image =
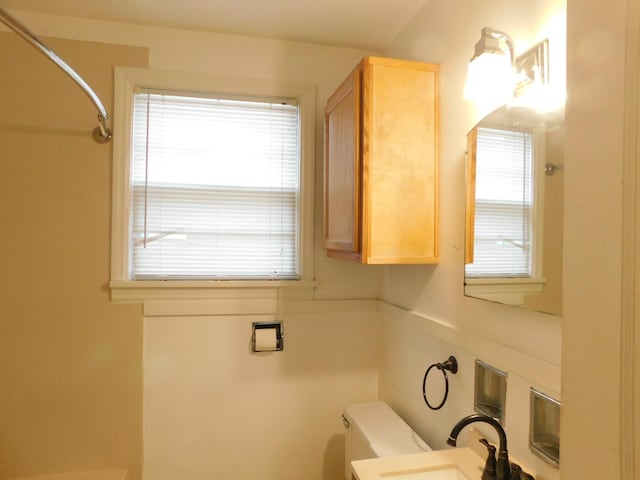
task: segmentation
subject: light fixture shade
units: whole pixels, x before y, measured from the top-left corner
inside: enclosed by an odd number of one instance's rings
[[[469,64],[464,96],[465,98],[486,106],[496,106],[506,102],[512,95],[515,84],[515,51],[514,44],[510,36],[503,32],[489,27],[484,27],[481,31],[481,36],[475,47],[474,55]]]
[[[468,66],[467,81],[465,86],[464,97],[467,99],[476,101],[480,100],[484,103],[492,102],[498,105],[511,98],[515,83],[514,69],[512,63],[510,55],[506,52],[499,52],[493,51],[482,53],[472,59]]]

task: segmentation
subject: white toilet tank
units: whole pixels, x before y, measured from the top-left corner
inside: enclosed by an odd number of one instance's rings
[[[348,406],[344,409],[343,418],[346,427],[345,436],[345,480],[351,480],[351,461],[368,458],[383,457],[428,451],[432,450],[385,402],[375,402],[373,403],[353,404]]]

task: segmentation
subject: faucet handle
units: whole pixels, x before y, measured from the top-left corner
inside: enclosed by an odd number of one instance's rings
[[[521,480],[521,478],[522,468],[518,465],[514,463],[511,463],[511,465],[510,480]]]
[[[488,442],[488,439],[482,438],[478,441],[487,447],[488,454],[485,465],[482,475],[482,480],[496,480],[496,447]]]

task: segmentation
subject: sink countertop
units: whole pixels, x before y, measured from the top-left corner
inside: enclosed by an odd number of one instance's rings
[[[481,480],[482,471],[484,467],[484,459],[480,458],[473,450],[467,447],[449,449],[396,456],[352,461],[355,480],[378,480],[382,479],[395,480],[400,480],[404,477],[425,472],[435,471],[448,467],[456,467],[470,480]]]

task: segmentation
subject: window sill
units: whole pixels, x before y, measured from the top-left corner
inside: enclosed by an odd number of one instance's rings
[[[177,301],[198,300],[203,301],[222,300],[277,300],[284,292],[288,297],[302,298],[311,294],[317,282],[310,280],[277,280],[227,281],[223,280],[201,281],[178,280],[174,281],[153,281],[111,281],[109,285],[111,293],[111,302],[116,303],[145,303],[155,301]]]
[[[525,278],[465,278],[465,294],[474,297],[502,303],[509,305],[521,306],[524,302],[525,295],[540,295],[547,280],[543,277]]]

